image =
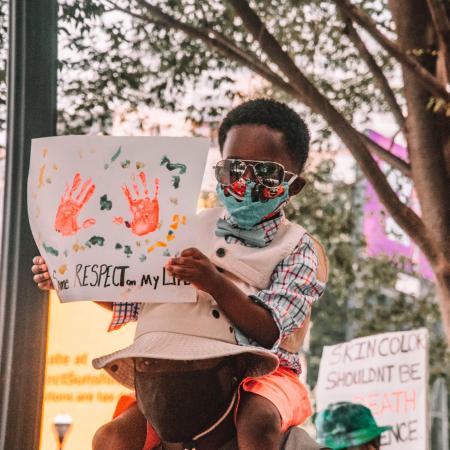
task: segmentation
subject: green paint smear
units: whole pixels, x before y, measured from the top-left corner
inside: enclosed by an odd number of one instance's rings
[[[140,262],[144,262],[147,258],[143,253],[139,258]]]
[[[120,146],[116,152],[115,152],[111,158],[110,162],[112,163],[113,162],[118,158],[122,150],[122,149]],[[110,166],[109,162],[104,165],[104,168],[105,170],[109,168]]]
[[[117,159],[120,154],[122,149],[120,148],[122,147],[119,147],[115,154],[111,157],[111,162],[113,162]]]
[[[170,251],[167,249],[166,248],[163,252],[163,256],[170,256]]]
[[[48,246],[44,243],[43,242],[44,251],[45,249],[46,253],[56,256],[60,255],[59,254],[59,251],[54,248],[50,246]]]
[[[104,244],[105,239],[103,237],[99,236],[93,236],[84,244],[89,247],[89,248],[94,245],[103,246]]]
[[[177,175],[172,177],[172,184],[175,189],[178,189],[180,184],[180,177]]]
[[[171,163],[169,158],[166,156],[164,156],[161,161],[160,165],[165,165],[168,170],[171,171],[179,169],[179,174],[185,174],[187,170],[187,166],[185,164],[179,163]]]
[[[116,243],[115,245],[115,249],[121,249],[122,247],[122,245],[120,243]]]
[[[126,160],[122,162],[121,165],[122,168],[128,168],[130,165],[130,160]]]
[[[130,246],[126,245],[124,247],[124,253],[128,256],[126,257],[131,257],[129,256],[133,254],[133,253]]]
[[[174,234],[173,230],[169,230],[168,233],[170,235]]]
[[[104,194],[104,195],[100,197],[100,209],[103,210],[111,210],[112,206],[112,202],[107,198],[107,194]]]

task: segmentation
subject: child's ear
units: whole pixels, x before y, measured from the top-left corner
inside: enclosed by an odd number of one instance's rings
[[[289,187],[289,196],[293,196],[299,193],[304,187],[306,183],[305,179],[299,175],[292,183]]]

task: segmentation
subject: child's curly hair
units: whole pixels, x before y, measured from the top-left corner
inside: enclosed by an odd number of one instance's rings
[[[307,160],[309,149],[310,134],[307,126],[300,116],[291,108],[285,104],[268,98],[260,98],[245,102],[230,111],[226,116],[222,122],[219,129],[219,145],[221,153],[229,130],[234,126],[245,125],[263,125],[283,133],[287,149],[292,159],[297,165],[298,171],[301,172]]]

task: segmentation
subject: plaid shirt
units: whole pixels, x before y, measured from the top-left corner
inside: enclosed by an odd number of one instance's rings
[[[306,233],[301,239],[292,253],[281,261],[274,269],[269,287],[251,296],[253,300],[270,311],[279,330],[279,338],[271,350],[280,358],[280,365],[289,367],[299,373],[301,370],[299,354],[287,352],[279,347],[281,340],[302,325],[313,302],[320,297],[326,285],[317,280],[318,257],[311,239]],[[137,320],[141,303],[127,303],[122,302],[113,304],[113,317],[108,331],[117,329],[128,322]],[[255,229],[263,229],[266,245],[272,241],[280,225],[284,219],[283,214],[256,225]],[[236,329],[236,338],[239,344],[244,345],[260,346],[256,341],[248,337]],[[226,236],[227,243],[239,243],[247,246],[247,244],[239,239],[232,236]]]

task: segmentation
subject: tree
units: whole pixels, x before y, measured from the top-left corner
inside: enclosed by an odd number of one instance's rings
[[[237,95],[231,82],[235,74],[244,69],[256,74],[267,82],[267,92],[305,106],[315,115],[323,119],[349,150],[372,185],[387,211],[404,231],[412,238],[427,257],[435,274],[441,314],[449,345],[450,341],[450,198],[448,191],[450,168],[450,95],[448,88],[450,73],[450,5],[444,0],[271,0],[215,0],[208,2],[197,0],[63,0],[61,4],[61,42],[65,47],[61,54],[61,131],[81,131],[95,123],[102,129],[108,128],[113,107],[119,101],[133,107],[142,102],[173,109],[187,107],[182,99],[187,91],[193,94],[200,83],[209,82],[215,92],[204,97],[215,106],[207,110],[210,118],[219,116],[226,99]],[[403,160],[371,142],[361,132],[369,114],[375,111],[390,112],[407,144],[408,158]],[[376,161],[375,155],[412,180],[421,208],[420,215],[400,199]],[[199,111],[188,107],[194,118]]]

